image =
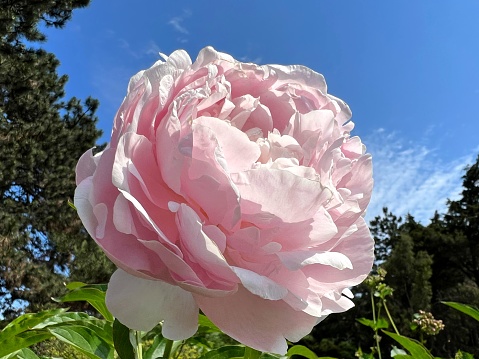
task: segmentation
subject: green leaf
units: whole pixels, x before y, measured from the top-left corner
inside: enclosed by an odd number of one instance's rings
[[[221,331],[215,324],[211,322],[209,318],[202,314],[199,314],[198,323],[200,327],[204,327],[209,329],[208,332],[221,332]]]
[[[64,325],[66,326],[53,327],[47,328],[55,337],[61,341],[71,345],[91,358],[96,359],[98,358],[103,359],[113,359],[114,350],[112,343],[109,343],[102,338],[95,330],[90,327],[79,325]]]
[[[318,359],[317,355],[312,351],[306,347],[301,345],[296,345],[291,347],[288,351],[286,355],[290,357],[293,355],[299,355],[305,357],[309,359]]]
[[[415,340],[393,333],[383,330],[383,333],[387,335],[393,339],[397,342],[403,347],[411,354],[413,358],[418,359],[433,359],[433,356],[429,352],[422,344]]]
[[[203,348],[205,351],[209,351],[213,349],[211,341],[210,343],[203,335],[197,335],[186,340],[185,342],[191,346],[195,346],[199,348]]]
[[[68,290],[72,290],[83,287],[87,286],[87,284],[82,282],[70,282],[65,285]]]
[[[99,319],[88,315],[88,314],[80,312],[64,312],[51,317],[45,320],[39,324],[33,327],[33,329],[41,329],[50,326],[68,323],[79,322],[92,322],[94,323],[100,321]]]
[[[376,322],[372,320],[365,318],[358,318],[357,321],[362,324],[371,328],[375,331],[379,330],[380,329],[386,329],[389,327],[389,323],[386,319],[382,318],[378,318]]]
[[[146,359],[155,359],[160,358],[163,356],[166,344],[168,340],[164,338],[160,335],[156,335],[158,336],[155,336],[153,342],[146,352],[144,353],[143,358]]]
[[[278,359],[283,358],[285,357],[280,355],[264,352],[262,353],[261,354],[260,359]]]
[[[442,303],[462,312],[467,315],[473,318],[477,321],[479,321],[479,310],[475,308],[468,305],[455,302],[442,302]]]
[[[121,323],[115,318],[113,325],[113,340],[115,349],[121,359],[135,359],[134,350],[132,345],[130,341],[130,329]]]
[[[15,352],[21,349],[26,348],[32,345],[48,339],[52,337],[50,333],[44,330],[32,330],[20,333],[1,342],[0,343],[0,357],[2,357]]]
[[[60,302],[86,301],[92,305],[105,319],[112,322],[114,318],[107,308],[105,302],[105,293],[96,286],[82,286],[72,290],[65,295],[59,298],[54,299],[55,301]]]
[[[24,314],[14,320],[7,325],[0,333],[0,343],[5,340],[20,333],[24,332],[32,328],[46,320],[54,316],[66,311],[66,309],[56,309],[54,310],[43,311],[38,313],[30,313]]]
[[[259,359],[261,355],[261,352],[252,348],[248,347],[245,347],[245,352],[243,358],[246,359]]]
[[[395,346],[394,345],[390,353],[391,357],[398,358],[409,358],[412,356],[407,355],[407,353],[402,349],[398,348]]]
[[[9,355],[0,358],[1,359],[40,359],[31,349],[27,348],[23,348],[23,349],[17,351]]]
[[[68,204],[68,205],[76,211],[77,209],[73,202],[72,203],[70,199],[69,198],[67,202]]]
[[[270,353],[264,353],[266,352],[262,353],[261,354],[260,359],[277,359],[281,358],[281,356]]]
[[[456,354],[454,359],[474,359],[474,356],[472,354],[465,352],[460,351],[462,350],[458,350],[458,352]]]
[[[216,349],[210,351],[201,356],[199,359],[222,359],[239,358],[243,358],[245,353],[245,347],[243,346],[234,345],[232,346],[226,346]]]

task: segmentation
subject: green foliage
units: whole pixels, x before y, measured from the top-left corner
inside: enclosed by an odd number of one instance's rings
[[[384,318],[379,318],[375,321],[370,319],[364,318],[358,318],[357,321],[362,324],[369,327],[375,331],[377,331],[380,329],[387,329],[389,326],[389,322]]]
[[[434,358],[429,352],[422,344],[415,340],[410,338],[386,331],[383,331],[383,333],[394,339],[398,343],[408,351],[409,351],[413,358],[418,359],[432,359]]]
[[[75,285],[70,287],[71,290],[63,296],[54,300],[58,302],[72,302],[85,301],[92,305],[103,317],[109,321],[113,321],[113,317],[106,307],[105,302],[105,292],[97,286],[89,286],[83,283],[75,282]]]
[[[67,21],[71,18],[73,9],[87,6],[91,0],[65,0],[55,1],[39,0],[35,1],[23,0],[10,1],[6,0],[0,0],[0,6],[2,10],[0,13],[0,38],[2,42],[13,42],[23,38],[29,41],[43,41],[46,39],[44,34],[39,31],[38,26],[40,22],[47,26],[59,27],[63,27]]]
[[[462,312],[469,316],[477,321],[479,321],[479,310],[468,305],[454,302],[442,302],[442,303]]]
[[[73,197],[75,186],[75,167],[79,157],[89,148],[94,146],[101,133],[96,127],[95,111],[98,107],[98,101],[89,97],[83,101],[76,98],[64,99],[64,87],[68,76],[56,73],[59,62],[54,55],[43,50],[26,45],[24,41],[44,41],[44,35],[37,29],[40,24],[61,28],[71,16],[73,9],[88,5],[89,0],[30,1],[26,0],[12,1],[0,0],[0,259],[0,310],[4,318],[11,319],[23,310],[23,304],[29,304],[29,311],[37,311],[55,306],[48,298],[61,295],[66,275],[71,280],[80,279],[95,282],[107,282],[113,267],[85,231],[75,211],[68,206],[68,198]]]
[[[115,318],[113,325],[113,338],[115,350],[116,350],[120,359],[135,359],[134,349],[130,341],[130,330],[116,319]]]

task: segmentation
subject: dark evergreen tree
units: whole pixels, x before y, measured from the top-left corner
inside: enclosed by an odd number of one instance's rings
[[[463,189],[460,199],[448,202],[448,211],[441,222],[432,223],[431,226],[436,226],[440,232],[443,239],[434,256],[435,265],[433,279],[434,298],[436,302],[443,301],[454,301],[469,304],[479,308],[479,155],[475,163],[467,168],[463,177]],[[442,318],[447,329],[437,338],[437,345],[442,347],[444,343],[450,343],[446,348],[445,354],[452,355],[458,348],[479,356],[479,326],[476,321],[440,304],[434,307],[436,316]]]
[[[64,86],[68,78],[56,73],[59,63],[55,56],[40,49],[26,46],[23,40],[40,41],[46,38],[38,29],[40,21],[49,26],[61,27],[69,19],[74,8],[87,5],[89,0],[65,1],[10,1],[0,0],[0,215],[0,313],[6,320],[15,315],[22,305],[28,304],[28,310],[37,311],[52,303],[50,298],[61,293],[64,280],[80,280],[92,282],[105,282],[113,267],[100,252],[84,230],[75,211],[66,203],[73,195],[75,187],[75,165],[82,153],[94,145],[101,133],[96,128],[95,112],[98,106],[98,100],[89,98],[82,102],[75,98],[64,100]]]
[[[370,223],[370,230],[375,242],[375,262],[379,265],[389,258],[393,247],[396,244],[400,237],[400,227],[402,222],[402,218],[396,216],[386,208],[383,208],[383,212],[382,216],[376,216]]]

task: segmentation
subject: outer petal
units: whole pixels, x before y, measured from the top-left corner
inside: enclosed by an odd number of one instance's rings
[[[161,281],[153,281],[135,277],[119,269],[111,277],[106,296],[106,303],[109,309],[116,318],[131,329],[149,331],[163,319],[162,335],[171,340],[181,340],[191,337],[197,329],[198,308],[191,294],[180,288]]]
[[[96,169],[100,153],[95,156],[93,154],[93,149],[90,149],[83,154],[79,160],[76,167],[76,184],[79,185],[82,181],[88,177],[92,176]]]
[[[317,322],[317,318],[293,309],[282,300],[273,301],[261,298],[240,287],[236,293],[226,298],[211,298],[195,295],[195,298],[201,309],[223,332],[244,344],[258,350],[285,355],[287,350],[287,343],[285,338],[292,341],[297,341],[309,333]]]

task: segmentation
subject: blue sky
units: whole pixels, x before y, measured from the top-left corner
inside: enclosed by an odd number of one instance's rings
[[[477,22],[478,0],[405,0],[399,1],[369,0],[305,0],[300,2],[264,0],[222,1],[92,0],[90,7],[74,12],[73,18],[63,30],[47,30],[48,40],[43,46],[57,55],[61,62],[60,72],[68,74],[67,95],[84,98],[90,95],[100,100],[99,125],[104,131],[103,142],[108,140],[114,115],[124,96],[129,78],[159,59],[158,52],[169,53],[179,48],[187,50],[193,60],[201,48],[210,45],[243,61],[249,62],[305,65],[325,75],[330,93],[342,98],[350,105],[356,125],[353,135],[360,135],[373,156],[376,186],[367,217],[371,220],[386,205],[396,214],[403,215],[409,212],[425,224],[436,210],[444,211],[446,198],[456,198],[461,188],[462,168],[474,161],[479,151],[479,119],[476,110],[479,98],[479,26]]]

